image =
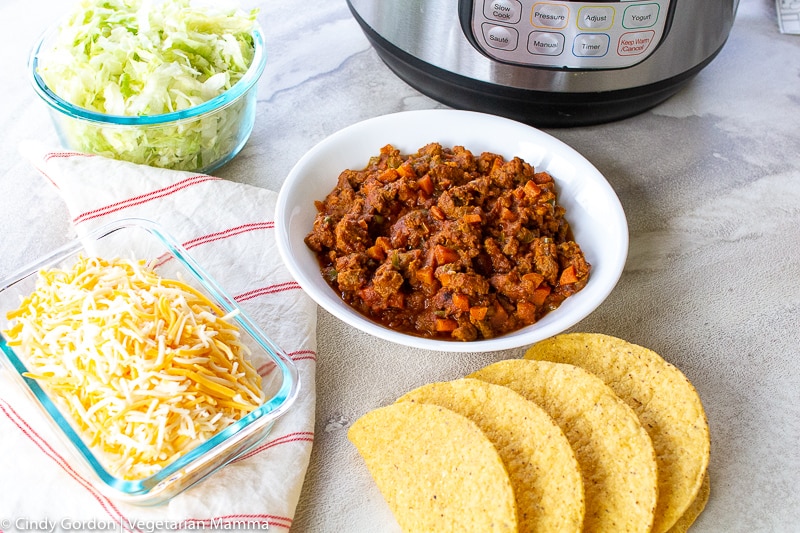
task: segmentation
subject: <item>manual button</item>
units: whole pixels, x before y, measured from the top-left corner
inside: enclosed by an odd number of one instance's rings
[[[518,34],[515,29],[487,23],[483,23],[482,28],[483,34],[486,41],[487,45],[493,48],[505,50],[513,50],[517,48],[518,42]]]
[[[486,0],[484,4],[484,16],[488,19],[513,24],[519,22],[521,18],[522,6],[520,2],[516,0]]]
[[[534,31],[528,36],[528,50],[531,54],[540,55],[556,56],[561,54],[564,49],[565,38],[563,34],[554,32]]]

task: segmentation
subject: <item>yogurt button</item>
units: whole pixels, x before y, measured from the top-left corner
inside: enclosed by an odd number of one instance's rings
[[[659,11],[659,4],[643,4],[633,5],[626,8],[623,15],[623,27],[628,29],[637,28],[645,28],[653,26],[657,22]]]

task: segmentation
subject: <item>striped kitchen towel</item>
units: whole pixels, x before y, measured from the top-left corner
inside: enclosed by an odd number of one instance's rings
[[[0,530],[33,529],[52,524],[55,530],[109,530],[133,533],[158,530],[225,529],[286,531],[290,528],[310,456],[314,435],[316,344],[316,307],[284,268],[276,246],[274,223],[275,192],[210,176],[148,167],[74,152],[45,150],[29,143],[21,151],[58,190],[68,208],[77,236],[118,218],[141,218],[155,221],[182,244],[216,281],[297,364],[301,382],[300,395],[289,412],[276,423],[265,441],[218,472],[164,504],[152,507],[135,506],[108,498],[92,486],[81,471],[73,467],[68,456],[39,415],[9,381],[9,376],[0,371],[0,518],[5,519]]]

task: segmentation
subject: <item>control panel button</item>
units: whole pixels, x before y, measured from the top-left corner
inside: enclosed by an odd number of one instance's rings
[[[656,24],[659,12],[659,5],[654,3],[640,4],[630,6],[625,9],[623,16],[623,27],[627,29],[648,28]]]
[[[556,56],[561,54],[564,50],[565,38],[563,34],[555,32],[534,31],[529,35],[528,42],[528,51],[532,54],[539,55]]]
[[[629,32],[622,35],[619,40],[617,49],[617,53],[621,56],[629,56],[642,54],[648,49],[654,40],[655,32],[651,30],[637,32]]]
[[[513,50],[517,48],[519,36],[517,31],[512,28],[487,23],[482,26],[484,37],[488,45],[493,48],[505,50]]]
[[[567,26],[569,19],[569,7],[562,4],[545,3],[543,2],[534,4],[531,13],[531,24],[535,27],[555,29],[561,29]]]
[[[577,22],[578,29],[586,30],[603,30],[611,28],[613,24],[615,11],[613,7],[601,6],[603,7],[583,7],[579,10]]]
[[[573,70],[622,69],[646,62],[663,38],[677,0],[458,0],[463,29],[470,37],[470,41],[489,59],[504,64]],[[470,20],[466,19],[466,7],[470,7]]]
[[[516,0],[486,0],[484,6],[484,16],[488,19],[511,24],[515,24],[519,22],[521,18],[522,8],[522,4]]]
[[[573,55],[580,57],[601,57],[607,54],[609,49],[610,39],[607,34],[588,34],[584,33],[576,36],[573,45]]]

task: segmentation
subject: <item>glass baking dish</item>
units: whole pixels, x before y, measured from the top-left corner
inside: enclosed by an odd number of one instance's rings
[[[262,373],[262,385],[266,398],[261,406],[148,477],[132,480],[116,477],[107,470],[102,456],[91,449],[69,417],[63,413],[36,380],[25,376],[27,369],[23,355],[7,344],[7,340],[0,332],[1,370],[10,374],[50,422],[53,429],[96,487],[107,496],[136,505],[151,505],[163,503],[213,473],[263,440],[269,433],[276,419],[287,412],[298,394],[299,378],[295,364],[268,337],[183,248],[158,225],[150,221],[138,219],[124,219],[97,229],[58,249],[0,282],[0,331],[8,326],[7,313],[19,307],[21,300],[33,292],[39,272],[44,269],[69,268],[81,256],[143,260],[163,278],[180,280],[198,290],[224,311],[240,331],[240,341],[250,349],[250,361],[256,369],[269,369]]]

